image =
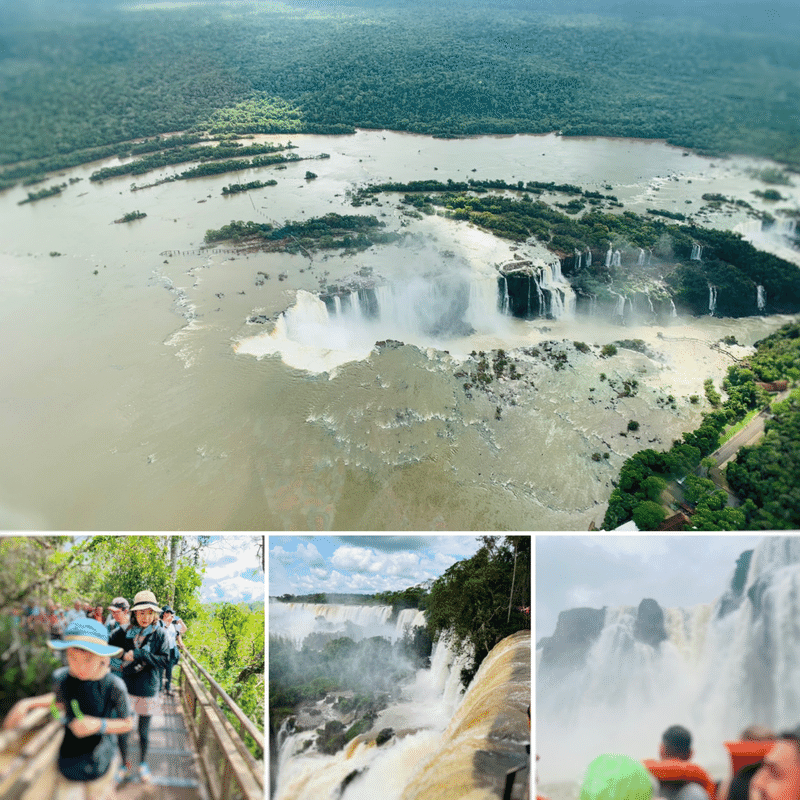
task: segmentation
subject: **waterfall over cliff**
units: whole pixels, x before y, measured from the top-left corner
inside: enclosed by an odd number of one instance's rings
[[[765,537],[754,551],[742,555],[728,587],[716,602],[688,608],[661,609],[654,600],[645,600],[637,607],[571,610],[561,614],[554,635],[539,641],[537,680],[537,749],[549,774],[574,779],[597,754],[614,750],[639,758],[655,757],[661,733],[671,724],[685,724],[693,733],[696,758],[723,777],[728,761],[722,742],[733,739],[747,724],[762,723],[783,731],[800,723],[800,538]]]
[[[485,659],[465,692],[460,682],[461,671],[471,659],[468,651],[455,651],[446,640],[437,641],[428,668],[419,670],[406,686],[399,687],[398,698],[378,714],[371,727],[358,735],[332,756],[319,751],[317,726],[322,726],[333,707],[332,697],[306,702],[302,713],[317,721],[305,730],[296,731],[293,723],[284,723],[278,736],[274,800],[432,800],[450,795],[463,800],[489,800],[502,797],[507,771],[520,768],[512,799],[523,800],[528,779],[526,746],[529,736],[526,709],[530,702],[530,633],[526,630],[502,640]],[[424,622],[424,613],[411,609],[401,612],[394,623],[389,622],[390,607],[362,606],[322,606],[298,603],[270,603],[270,634],[280,636],[293,629],[295,642],[303,632],[312,638],[334,626],[362,625],[366,637],[390,626],[395,633]],[[314,626],[307,626],[308,617],[313,618]]]
[[[424,613],[416,609],[406,609],[400,612],[396,621],[391,621],[392,606],[291,603],[270,603],[270,635],[282,637],[293,641],[298,648],[309,635],[346,636],[356,641],[373,636],[380,636],[393,641],[402,637],[406,628],[425,625]]]

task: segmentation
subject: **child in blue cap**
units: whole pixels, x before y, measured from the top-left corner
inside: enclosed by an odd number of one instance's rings
[[[121,649],[108,645],[108,632],[103,624],[93,619],[79,618],[70,623],[61,640],[52,640],[47,643],[53,650],[65,650],[67,664],[53,673],[53,692],[18,701],[3,722],[4,729],[16,728],[32,709],[51,706],[64,715],[64,735],[58,757],[58,782],[53,797],[62,800],[76,795],[87,800],[105,800],[112,794],[114,786],[114,763],[117,749],[114,735],[129,732],[133,724],[127,690],[122,679],[110,673],[110,657],[119,655]]]

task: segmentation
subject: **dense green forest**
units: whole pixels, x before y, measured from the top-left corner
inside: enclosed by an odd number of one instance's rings
[[[273,735],[301,701],[322,698],[329,692],[347,690],[355,693],[350,700],[336,700],[357,713],[351,727],[334,725],[324,730],[323,749],[335,751],[355,736],[369,728],[377,713],[395,694],[400,683],[412,676],[415,670],[428,665],[433,640],[449,640],[456,650],[468,649],[472,656],[461,675],[463,686],[467,685],[490,650],[505,637],[530,626],[531,536],[482,537],[481,546],[473,557],[457,562],[429,585],[359,596],[360,603],[392,605],[394,618],[403,608],[420,608],[426,611],[427,625],[393,644],[387,640],[376,637],[356,642],[346,636],[321,643],[311,640],[298,651],[287,641],[271,636],[269,654],[269,695],[271,731]],[[284,602],[340,602],[353,605],[354,596],[315,595],[296,596],[287,594],[278,599]]]
[[[187,626],[184,642],[190,651],[262,731],[264,722],[264,617],[263,602],[250,607],[228,603],[202,604],[199,595],[204,569],[204,550],[211,537],[147,536],[30,536],[0,538],[0,649],[5,659],[0,681],[0,715],[4,715],[17,699],[50,691],[51,674],[62,662],[46,645],[54,626],[53,608],[69,609],[77,599],[102,608],[103,618],[113,597],[124,596],[131,602],[137,591],[151,589],[160,603],[171,605]]]
[[[9,10],[0,35],[0,164],[49,158],[28,168],[41,172],[115,154],[121,142],[176,131],[218,134],[257,132],[350,132],[356,127],[399,129],[442,136],[520,132],[660,138],[705,152],[738,152],[774,158],[800,167],[800,78],[797,11],[787,3],[770,15],[746,3],[731,3],[727,14],[665,2],[650,8],[614,3],[483,3],[461,0],[442,9],[425,3],[384,0],[375,3],[197,4],[167,8],[145,3],[132,7],[107,3],[18,4]]]
[[[692,474],[699,466],[714,466],[705,460],[719,445],[724,431],[751,411],[769,406],[769,397],[757,383],[785,379],[795,384],[800,378],[800,323],[791,323],[756,344],[756,352],[744,363],[729,366],[723,386],[727,396],[724,402],[709,380],[705,392],[714,410],[706,413],[699,429],[685,433],[666,453],[648,449],[635,454],[623,464],[602,525],[607,531],[632,518],[640,529],[655,529],[665,516],[656,510],[661,493],[670,479],[686,476],[686,497],[695,507],[690,526],[696,530],[749,530],[796,529],[800,527],[800,494],[797,487],[800,446],[800,394],[796,388],[788,399],[772,407],[764,438],[755,446],[741,448],[735,460],[726,467],[726,476],[731,488],[743,502],[736,508],[726,506],[726,494],[707,478]]]

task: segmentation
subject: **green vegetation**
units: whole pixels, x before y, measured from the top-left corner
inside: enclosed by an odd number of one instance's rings
[[[97,5],[52,4],[41,11],[18,5],[3,23],[3,52],[9,67],[0,74],[0,165],[28,161],[33,174],[64,168],[74,156],[87,162],[105,150],[114,156],[121,142],[181,130],[218,135],[288,132],[347,133],[358,127],[403,130],[442,136],[521,132],[664,138],[674,144],[707,152],[742,152],[800,165],[796,109],[800,99],[800,59],[796,45],[796,27],[781,14],[781,25],[762,30],[731,12],[724,20],[702,17],[702,8],[658,17],[647,11],[626,20],[614,8],[574,6],[575,15],[553,4],[487,6],[474,0],[448,5],[446,26],[436,5],[381,0],[376,3],[218,6],[211,3],[171,8],[152,6],[127,10]]]
[[[183,639],[191,654],[212,676],[257,727],[264,731],[265,620],[263,602],[251,605],[225,603],[200,606]],[[251,738],[245,734],[246,743],[256,757],[261,758],[263,754]],[[234,723],[233,715],[229,713],[230,720]]]
[[[61,184],[39,190],[38,192],[29,192],[27,198],[17,203],[21,205],[34,202],[49,197],[60,195],[66,184]]]
[[[665,289],[655,290],[656,283],[663,274],[670,296],[681,310],[698,315],[709,314],[709,285],[716,287],[716,315],[741,317],[757,313],[757,286],[761,285],[769,299],[767,313],[796,313],[800,308],[800,268],[790,262],[759,250],[736,233],[691,225],[678,225],[628,211],[619,214],[595,208],[576,219],[531,196],[543,191],[583,193],[579,187],[533,182],[510,184],[500,180],[471,180],[464,182],[425,180],[406,183],[385,183],[360,188],[351,200],[356,206],[372,202],[380,192],[405,193],[400,203],[420,209],[436,208],[448,218],[469,222],[500,237],[522,242],[533,236],[562,257],[562,269],[579,296],[592,296],[610,303],[616,301],[609,288],[613,280],[616,292],[641,292],[649,278],[656,297]],[[604,256],[610,244],[623,251],[623,267],[606,267]],[[573,253],[592,250],[592,266],[578,266]],[[639,249],[652,250],[652,265],[637,265]],[[690,258],[695,243],[703,246],[703,261]]]
[[[277,181],[273,180],[264,181],[257,180],[244,184],[231,184],[222,188],[222,195],[226,196],[266,187],[277,185]]]
[[[531,536],[490,537],[484,535],[481,548],[469,559],[457,562],[435,581],[431,587],[426,614],[429,632],[434,639],[445,637],[451,640],[459,650],[466,646],[470,648],[472,655],[471,663],[461,671],[462,684],[467,685],[490,650],[502,639],[521,629],[530,628],[530,558]]]
[[[398,240],[399,235],[380,231],[386,225],[373,216],[345,215],[332,213],[301,222],[289,221],[278,229],[267,223],[233,221],[219,229],[206,231],[205,238],[206,243],[225,241],[241,242],[245,240],[252,244],[257,244],[264,249],[280,249],[290,252],[309,251],[315,249],[335,249],[364,250],[376,244],[383,244]]]
[[[120,218],[114,221],[116,223],[125,223],[141,219],[147,216],[147,214],[143,212],[137,210],[137,211],[128,212]]]
[[[208,162],[229,159],[233,156],[237,157],[260,156],[267,154],[279,153],[288,148],[282,145],[269,144],[244,146],[236,142],[223,142],[215,146],[186,146],[159,150],[143,157],[115,167],[105,167],[93,173],[90,177],[91,181],[101,182],[113,177],[143,174],[166,166],[194,161]],[[262,158],[251,161],[236,162],[238,169],[254,166],[265,166],[290,160],[300,160],[286,157]]]
[[[767,421],[763,440],[755,447],[744,447],[725,471],[730,488],[745,502],[736,510],[727,506],[725,493],[708,480],[691,474],[702,464],[707,468],[714,465],[705,458],[719,447],[728,428],[769,405],[769,397],[757,383],[784,379],[796,382],[800,379],[800,324],[792,323],[756,344],[756,352],[747,363],[730,366],[723,384],[728,398],[718,409],[705,414],[699,429],[685,433],[666,453],[646,448],[624,462],[602,525],[607,531],[632,518],[636,521],[635,511],[644,501],[656,499],[648,489],[648,481],[655,477],[662,480],[686,476],[686,497],[697,505],[691,523],[693,530],[794,529],[800,526],[800,497],[796,485],[800,447],[800,398],[796,392],[788,399],[773,406],[773,417]],[[707,380],[706,393],[713,391],[713,385]]]

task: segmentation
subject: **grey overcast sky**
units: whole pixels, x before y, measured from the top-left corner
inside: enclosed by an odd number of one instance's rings
[[[725,591],[735,568],[737,558],[745,549],[752,549],[763,535],[753,534],[739,536],[709,534],[688,536],[642,535],[633,536],[585,535],[536,535],[536,640],[553,634],[559,612],[570,608],[636,605],[645,597],[655,598],[663,607],[687,607],[713,601]]]

